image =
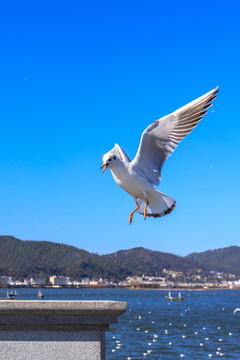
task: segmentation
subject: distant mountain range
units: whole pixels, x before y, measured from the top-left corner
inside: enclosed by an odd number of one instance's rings
[[[192,253],[184,258],[196,262],[201,266],[208,270],[213,270],[221,272],[231,273],[236,275],[240,275],[240,247],[236,246],[230,246],[230,247],[213,250],[209,250],[204,252],[198,253]]]
[[[141,247],[128,250],[121,250],[112,254],[102,255],[90,253],[85,250],[68,245],[44,241],[23,241],[11,236],[0,236],[0,276],[10,276],[14,279],[21,279],[29,277],[56,275],[63,275],[68,276],[72,279],[79,280],[84,277],[95,278],[107,278],[114,281],[119,280],[123,280],[128,276],[140,275],[161,276],[163,269],[170,270],[181,271],[185,273],[193,273],[201,270],[206,273],[211,270],[232,273],[236,275],[240,275],[240,247],[232,246],[227,248],[199,253],[194,253],[184,257],[162,252],[149,250]]]

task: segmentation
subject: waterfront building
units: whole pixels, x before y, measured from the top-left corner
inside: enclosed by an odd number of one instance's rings
[[[65,286],[73,284],[71,283],[69,277],[59,276],[51,276],[49,279],[49,283],[53,285],[56,285]]]
[[[12,278],[10,277],[5,276],[1,276],[0,279],[0,284],[8,285],[12,285],[14,284]]]

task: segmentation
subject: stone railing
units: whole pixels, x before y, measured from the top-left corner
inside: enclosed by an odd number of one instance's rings
[[[105,331],[109,331],[109,324],[118,322],[118,317],[126,311],[127,307],[127,303],[123,302],[107,301],[44,301],[0,300],[0,360],[102,360],[106,358],[105,351]]]

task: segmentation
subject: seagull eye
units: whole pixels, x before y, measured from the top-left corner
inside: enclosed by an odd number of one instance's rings
[[[111,157],[108,161],[110,162],[111,161]]]

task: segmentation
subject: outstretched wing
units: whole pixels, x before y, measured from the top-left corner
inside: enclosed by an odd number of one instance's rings
[[[122,161],[129,162],[131,161],[128,156],[121,147],[117,144],[115,144],[114,148],[110,151],[112,152],[120,159],[121,159]]]
[[[208,108],[213,104],[211,103],[216,96],[218,87],[195,100],[177,110],[169,115],[165,116],[154,122],[146,128],[142,135],[139,147],[136,155],[131,164],[133,169],[139,173],[152,184],[158,186],[161,178],[161,170],[164,162],[173,151],[180,141],[196,127],[198,122],[202,119],[202,116],[206,113]]]

